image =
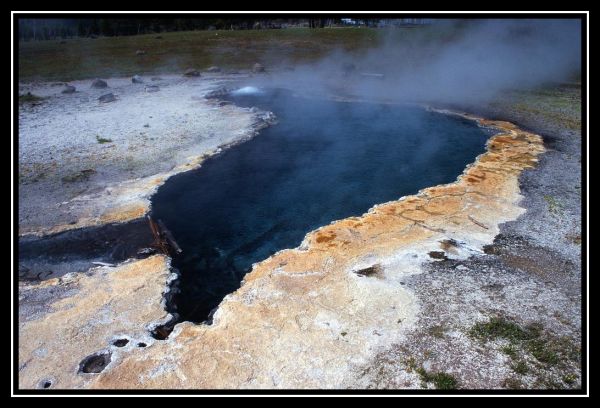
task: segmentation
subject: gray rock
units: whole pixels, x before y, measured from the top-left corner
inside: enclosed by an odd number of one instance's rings
[[[151,77],[151,81],[160,81],[164,79],[161,77]]]
[[[213,73],[221,72],[221,68],[217,66],[212,66],[210,67],[205,71]]]
[[[99,79],[97,79],[93,81],[91,85],[92,88],[100,89],[107,88],[108,86],[107,82],[103,80]]]
[[[158,92],[160,90],[158,86],[156,85],[146,85],[145,90],[147,92]]]
[[[145,83],[139,75],[134,75],[131,80],[132,80],[132,83],[136,84],[140,84]]]
[[[103,95],[98,98],[99,102],[104,103],[112,102],[116,100],[116,98],[113,93],[109,93]]]
[[[265,68],[262,64],[258,63],[254,64],[252,71],[255,73],[264,72],[265,72]]]
[[[198,77],[200,76],[200,72],[197,70],[190,68],[185,71],[183,75],[185,76],[192,77]]]
[[[356,71],[356,65],[352,63],[343,63],[341,67],[342,72],[346,75],[349,75]]]
[[[226,96],[230,93],[230,90],[225,87],[221,87],[217,89],[209,92],[205,95],[206,100],[207,99],[215,99],[222,98]]]
[[[146,53],[146,51],[144,50],[136,50],[136,55],[145,55]]]
[[[66,85],[61,92],[61,93],[66,94],[71,94],[76,92],[76,88],[75,87],[70,85]]]

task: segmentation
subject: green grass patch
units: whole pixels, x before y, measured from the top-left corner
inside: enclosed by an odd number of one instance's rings
[[[19,80],[43,79],[48,80],[68,80],[141,74],[177,73],[189,68],[202,70],[214,65],[227,69],[250,69],[254,63],[259,62],[270,68],[314,61],[337,50],[353,53],[367,50],[380,42],[386,34],[385,30],[366,28],[326,28],[320,29],[291,28],[278,30],[234,30],[194,31],[161,33],[162,39],[157,39],[155,34],[116,37],[76,38],[63,45],[58,41],[28,41],[19,43]],[[401,35],[412,35],[411,29],[401,30]],[[136,55],[136,50],[145,50],[145,55]]]
[[[98,135],[96,135],[96,139],[99,144],[111,143],[114,141],[111,139],[103,138]]]
[[[442,47],[460,35],[461,29],[450,25],[432,25],[426,26],[388,30],[362,27],[332,27],[319,29],[301,28],[290,28],[275,30],[231,30],[162,32],[158,40],[156,34],[91,38],[75,38],[62,45],[59,41],[25,41],[18,44],[19,77],[21,81],[42,80],[68,81],[77,79],[106,78],[116,76],[147,75],[183,72],[187,68],[203,70],[215,65],[227,70],[251,69],[254,63],[260,62],[269,70],[273,68],[283,68],[317,61],[326,56],[334,56],[338,53],[353,57],[356,65],[360,68],[365,53],[384,43],[400,43]],[[145,54],[137,55],[136,50],[144,50]],[[365,68],[376,69],[373,65]],[[416,54],[410,58],[419,58]]]
[[[64,176],[61,180],[66,183],[71,183],[75,182],[84,181],[88,179],[94,174],[96,173],[96,171],[92,169],[85,169],[80,171]]]
[[[551,365],[555,365],[560,362],[560,358],[557,352],[553,348],[551,343],[546,339],[533,339],[527,342],[526,347],[527,351],[532,355],[539,361],[544,364]]]
[[[518,350],[517,349],[514,345],[510,344],[509,345],[503,346],[500,350],[500,351],[508,356],[513,359],[515,359],[516,358],[518,354]]]
[[[503,381],[502,386],[503,388],[510,389],[522,389],[524,388],[523,384],[519,379],[515,378],[508,378]]]
[[[563,213],[564,207],[562,203],[551,195],[544,195],[544,199],[546,202],[548,207],[548,211],[552,214],[558,216],[562,215]]]
[[[511,366],[514,372],[518,374],[523,375],[527,374],[529,372],[529,368],[527,364],[523,361],[521,360],[522,361],[518,361]]]
[[[577,245],[581,245],[582,239],[580,234],[567,234],[566,237],[566,239]]]
[[[447,373],[443,372],[427,372],[422,366],[416,369],[417,374],[420,376],[422,383],[433,383],[436,389],[446,390],[453,389],[457,389],[458,383],[455,377]]]
[[[526,340],[533,338],[538,334],[536,328],[526,329],[515,323],[500,317],[493,317],[487,322],[481,322],[477,323],[470,329],[469,333],[472,337],[485,340],[491,340],[499,338],[507,339],[512,342],[516,342]]]
[[[20,104],[25,103],[31,103],[40,102],[47,98],[36,95],[32,94],[29,91],[28,93],[20,95],[19,96],[19,102]]]
[[[429,328],[428,331],[429,335],[430,335],[436,338],[443,338],[445,334],[445,328],[441,325],[437,325]]]
[[[550,388],[564,388],[565,384],[572,385],[576,382],[577,376],[573,373],[580,365],[581,351],[577,344],[570,338],[566,336],[556,336],[544,330],[543,325],[535,323],[524,326],[503,317],[492,317],[486,322],[480,322],[471,327],[468,333],[470,337],[480,340],[485,344],[501,339],[509,342],[498,349],[510,358],[510,367],[518,375],[533,375],[539,387]],[[516,388],[515,384],[506,384],[506,388]],[[574,379],[571,383],[563,379]],[[506,381],[516,381],[512,378]]]
[[[574,384],[577,380],[577,376],[573,374],[568,374],[564,376],[563,375],[562,379],[566,384],[570,385]]]

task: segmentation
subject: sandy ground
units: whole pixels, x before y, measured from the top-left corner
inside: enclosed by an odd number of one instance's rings
[[[69,83],[78,89],[74,94],[62,94],[63,84],[33,84],[20,86],[20,94],[30,92],[44,98],[40,103],[22,103],[19,107],[19,234],[45,234],[73,228],[141,217],[148,208],[147,198],[169,175],[198,166],[204,155],[214,152],[217,148],[252,136],[264,123],[267,118],[259,113],[229,105],[219,107],[215,101],[204,99],[206,93],[229,81],[243,78],[245,75],[231,76],[206,75],[189,78],[174,75],[157,78],[144,77],[145,84],[133,84],[130,78],[109,78],[107,89],[94,89],[90,87],[91,81],[76,81]],[[97,97],[111,92],[118,98],[114,102],[100,103]],[[146,84],[159,86],[159,92],[146,92]]]

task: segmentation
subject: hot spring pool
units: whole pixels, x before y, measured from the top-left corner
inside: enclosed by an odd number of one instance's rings
[[[412,194],[425,187],[452,182],[481,153],[490,134],[471,121],[407,106],[305,99],[284,90],[263,90],[259,92],[242,92],[229,98],[238,105],[274,111],[279,123],[264,130],[255,138],[231,148],[207,160],[199,169],[174,176],[161,186],[152,199],[152,216],[163,221],[173,234],[184,252],[173,259],[173,265],[180,271],[179,292],[174,297],[170,312],[177,312],[182,320],[203,322],[224,297],[238,288],[241,280],[255,262],[263,260],[279,250],[298,246],[308,232],[338,219],[362,214],[374,205]]]

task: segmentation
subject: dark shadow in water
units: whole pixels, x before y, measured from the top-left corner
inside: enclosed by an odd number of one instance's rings
[[[482,152],[489,133],[470,121],[413,107],[303,99],[283,90],[272,90],[259,95],[231,97],[232,101],[241,106],[255,106],[275,112],[279,123],[263,131],[254,139],[231,148],[205,162],[200,169],[172,177],[158,191],[152,201],[153,217],[162,219],[174,235],[184,252],[172,261],[181,273],[179,285],[181,292],[175,295],[170,308],[184,320],[210,323],[210,315],[226,295],[237,289],[242,279],[255,262],[262,260],[279,250],[298,246],[307,232],[336,220],[364,213],[375,204],[397,199],[428,186],[451,182]]]
[[[148,256],[151,252],[139,253],[149,249],[154,240],[146,219],[142,219],[118,224],[109,224],[98,227],[89,227],[67,231],[43,237],[20,237],[18,245],[19,267],[19,280],[42,280],[59,277],[68,272],[81,271],[86,271],[93,266],[93,262],[101,262],[115,264],[134,257],[140,258]]]

